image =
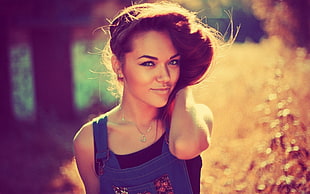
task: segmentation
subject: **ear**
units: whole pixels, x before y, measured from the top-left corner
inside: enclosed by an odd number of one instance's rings
[[[111,61],[113,70],[117,75],[118,79],[122,79],[124,77],[123,75],[121,62],[119,61],[115,55],[114,54],[111,58]]]

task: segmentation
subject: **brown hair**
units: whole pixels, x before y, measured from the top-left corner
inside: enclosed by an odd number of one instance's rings
[[[147,3],[134,5],[124,9],[120,13],[112,22],[110,26],[110,33],[111,37],[110,42],[110,48],[113,54],[122,62],[126,53],[131,51],[131,41],[133,36],[137,33],[151,30],[168,32],[174,46],[180,55],[180,76],[175,88],[170,96],[168,103],[164,107],[160,108],[159,117],[169,123],[170,123],[171,111],[176,93],[181,89],[187,86],[196,84],[203,80],[211,64],[213,58],[214,52],[213,48],[218,35],[215,30],[207,26],[198,20],[195,14],[174,3],[162,2],[160,3]]]

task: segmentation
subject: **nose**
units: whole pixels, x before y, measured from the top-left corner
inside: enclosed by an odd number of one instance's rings
[[[160,65],[162,66],[158,67],[158,71],[157,80],[159,82],[163,82],[163,83],[171,81],[170,80],[170,73],[168,67],[165,65]]]

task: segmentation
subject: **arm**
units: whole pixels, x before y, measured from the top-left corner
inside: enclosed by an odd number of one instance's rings
[[[196,104],[194,100],[191,88],[187,87],[182,89],[177,93],[176,98],[171,120],[171,126],[169,138],[169,146],[171,153],[175,155],[178,159],[191,159],[199,155],[203,151],[209,147],[210,143],[210,137],[212,128],[213,120],[213,116],[211,110],[206,106],[202,104]]]
[[[100,185],[98,176],[96,174],[94,166],[94,150],[93,131],[91,123],[88,123],[81,128],[74,138],[73,142],[74,150],[75,157],[80,176],[81,176],[87,194],[98,194],[99,192]]]

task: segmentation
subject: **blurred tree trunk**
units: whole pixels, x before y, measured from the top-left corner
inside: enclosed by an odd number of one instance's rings
[[[0,14],[0,24],[1,28],[0,33],[0,115],[1,119],[0,120],[3,120],[2,124],[10,123],[13,119],[13,114],[12,93],[12,89],[10,77],[10,70],[9,49],[9,43],[8,24],[6,19],[7,19],[5,15]]]
[[[34,29],[31,34],[32,42],[33,63],[34,71],[35,88],[38,119],[42,118],[45,114],[50,115],[56,115],[64,119],[68,119],[72,118],[74,114],[73,101],[73,85],[71,63],[71,55],[70,38],[71,34],[69,28],[46,28],[44,29]]]
[[[310,53],[310,38],[309,40],[310,32],[310,0],[302,0],[294,1],[290,0],[292,1],[287,1],[288,5],[292,9],[293,17],[297,17],[295,19],[296,24],[296,28],[294,31],[296,38],[296,44],[299,46],[307,48]]]
[[[305,47],[310,53],[310,41],[309,37],[310,33],[310,0],[253,0],[253,8],[255,15],[264,21],[264,26],[265,30],[270,36],[274,35],[280,37],[287,46],[292,47]]]

